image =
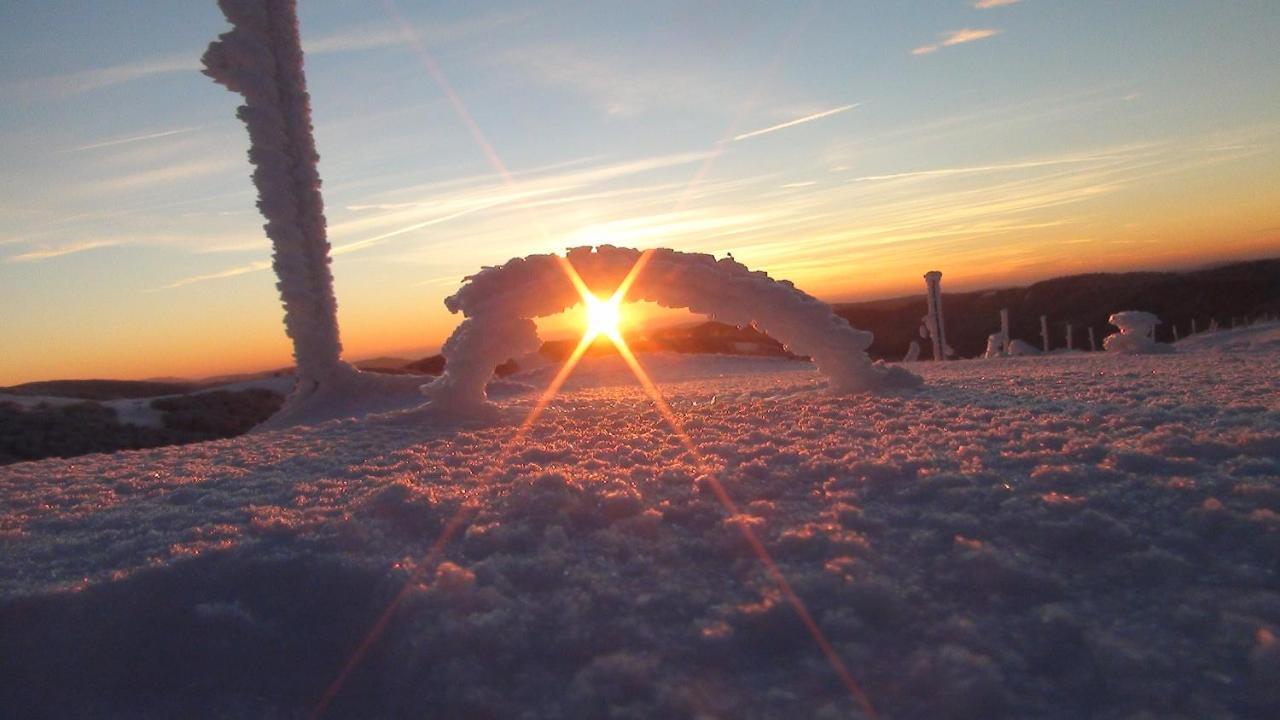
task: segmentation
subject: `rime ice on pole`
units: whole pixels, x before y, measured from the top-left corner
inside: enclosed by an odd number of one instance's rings
[[[1161,321],[1154,314],[1142,311],[1125,311],[1112,314],[1107,321],[1121,330],[1120,332],[1107,336],[1103,342],[1104,349],[1109,352],[1124,354],[1155,354],[1173,352],[1172,346],[1158,343],[1154,340],[1154,329]]]
[[[683,308],[732,325],[754,325],[796,353],[810,356],[837,393],[919,385],[920,378],[902,369],[872,362],[866,352],[873,334],[852,328],[846,320],[834,314],[829,306],[795,288],[790,282],[771,279],[765,272],[751,270],[732,259],[657,248],[632,284],[626,301],[651,301],[667,307]],[[446,308],[467,317],[444,346],[446,373],[423,390],[438,411],[471,414],[487,412],[485,386],[496,365],[511,357],[537,349],[539,341],[531,318],[555,315],[580,303],[582,298],[556,255],[533,255],[488,268],[467,278],[461,290],[445,300]],[[640,250],[607,246],[570,248],[565,257],[593,292],[610,294],[642,256]]]
[[[244,96],[245,102],[236,113],[248,129],[251,142],[249,157],[254,166],[253,179],[259,193],[258,206],[267,221],[264,229],[273,242],[273,263],[284,308],[287,335],[293,340],[300,381],[318,382],[341,365],[336,309],[317,163],[294,0],[220,0],[219,4],[233,28],[211,44],[203,57],[204,73],[227,88]]]
[[[326,226],[303,65],[295,0],[219,0],[219,5],[233,28],[211,43],[202,59],[205,74],[246,99],[236,112],[250,135],[249,159],[254,166],[253,180],[258,192],[258,207],[267,221],[264,228],[273,245],[273,264],[284,309],[286,332],[293,342],[298,376],[294,391],[281,411],[262,427],[280,427],[385,409],[391,395],[409,385],[408,380],[367,377],[340,360],[341,351]]]
[[[939,270],[928,271],[924,276],[927,288],[927,304],[928,308],[925,323],[932,341],[934,361],[942,360],[947,357],[949,349],[946,344],[940,285],[942,274]]]

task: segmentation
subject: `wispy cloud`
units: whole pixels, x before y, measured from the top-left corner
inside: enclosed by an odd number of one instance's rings
[[[161,290],[174,289],[197,283],[211,280],[228,278],[259,271],[265,270],[271,267],[271,261],[256,261],[251,263],[216,272],[184,278],[156,289]]]
[[[973,5],[974,8],[979,9],[987,9],[1011,5],[1018,3],[1021,0],[977,0]]]
[[[719,110],[738,107],[743,101],[732,84],[718,80],[713,69],[695,64],[677,65],[671,62],[655,61],[638,64],[610,48],[542,44],[509,47],[493,56],[492,61],[530,82],[582,96],[605,114],[616,117],[629,117],[656,110],[677,107],[695,107]]]
[[[198,68],[198,53],[183,53],[142,59],[137,61],[84,70],[65,74],[20,80],[0,86],[3,93],[52,98],[65,97],[121,84],[141,79],[181,72],[195,72]]]
[[[29,251],[24,253],[8,257],[5,261],[9,263],[20,263],[35,262],[74,254],[94,249],[119,245],[120,241],[108,240],[94,240],[81,242]]]
[[[87,189],[90,193],[98,193],[136,191],[145,188],[214,175],[233,169],[243,167],[246,161],[236,156],[224,156],[219,158],[213,157],[166,165],[128,173],[108,178],[88,184]]]
[[[198,130],[200,126],[195,126],[165,131],[108,140],[84,145],[68,149],[64,152],[79,152],[141,142],[169,137],[188,133]]]
[[[981,29],[964,28],[943,34],[940,42],[915,48],[912,52],[913,55],[923,55],[933,53],[943,47],[948,47],[972,42],[984,39],[1000,34],[1002,30],[989,28]]]
[[[197,73],[200,68],[199,60],[204,47],[193,47],[188,51],[62,74],[20,80],[0,86],[0,92],[43,98],[62,98],[148,78],[179,73]],[[305,53],[317,55],[367,50],[405,45],[413,41],[413,36],[406,29],[383,24],[358,26],[312,39],[303,39]],[[481,34],[500,25],[509,24],[526,17],[528,13],[493,13],[450,24],[436,25],[428,35],[428,40],[443,43]]]
[[[399,196],[428,194],[431,199],[405,202],[369,202],[349,205],[345,210],[359,212],[359,217],[330,224],[328,235],[334,244],[332,254],[338,256],[365,250],[394,239],[410,236],[415,232],[474,216],[494,215],[500,211],[523,212],[519,221],[528,223],[530,210],[568,202],[574,193],[646,173],[691,164],[706,158],[708,154],[699,152],[640,158],[626,161],[583,167],[570,163],[554,172],[544,172],[523,177],[519,173],[511,185],[493,176],[471,185],[444,190],[433,185],[396,191],[391,198],[377,198],[373,200],[397,200]],[[223,279],[270,268],[270,262],[257,262],[181,279],[155,290],[173,289],[201,282]],[[593,193],[599,199],[637,193],[632,187]],[[510,235],[510,217],[502,217],[503,235]],[[673,191],[679,185],[658,185]]]
[[[731,139],[736,142],[759,136],[839,114],[858,107],[858,103],[846,105],[809,115],[761,129],[743,133],[735,136]]]
[[[1105,162],[1139,157],[1151,154],[1138,151],[1060,157],[1016,162],[942,168],[886,174],[861,176],[854,179],[859,182],[884,181],[917,178],[931,178],[1038,168],[1062,165]]]

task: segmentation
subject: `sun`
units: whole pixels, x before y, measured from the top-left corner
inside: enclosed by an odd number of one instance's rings
[[[586,309],[587,335],[593,338],[601,335],[614,339],[619,337],[622,319],[621,304],[622,298],[616,295],[606,300],[601,299],[593,294],[587,294],[583,297]]]

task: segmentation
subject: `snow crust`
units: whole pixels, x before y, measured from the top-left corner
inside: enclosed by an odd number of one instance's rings
[[[651,301],[666,307],[684,308],[731,325],[754,325],[796,353],[809,356],[837,393],[918,386],[919,378],[902,369],[872,362],[866,352],[874,336],[852,327],[826,304],[796,289],[790,282],[775,280],[762,271],[752,271],[731,258],[658,249],[653,250],[626,297],[627,301]],[[449,310],[466,317],[442,349],[447,361],[445,375],[423,390],[441,410],[470,414],[488,408],[483,388],[498,363],[537,349],[539,341],[532,318],[558,314],[580,303],[581,297],[557,256],[548,254],[516,258],[467,278],[462,288],[444,301]],[[641,257],[640,250],[603,245],[568,249],[565,257],[591,290],[603,296],[611,294]]]
[[[521,444],[505,449],[510,425],[404,423],[391,414],[183,447],[16,464],[0,470],[0,703],[13,717],[305,717],[391,599],[409,582],[408,594],[379,640],[338,694],[326,717],[858,717],[855,707],[743,539],[741,526],[753,527],[880,713],[887,718],[1274,717],[1280,706],[1280,580],[1280,352],[1275,328],[1215,335],[1213,346],[1163,356],[1086,354],[915,364],[929,384],[907,394],[834,396],[807,364],[743,358],[642,356],[698,449],[742,510],[730,518],[691,457],[615,358],[589,359]],[[503,409],[527,413],[554,367],[512,377]],[[426,551],[463,506],[469,508],[437,567],[419,568]]]

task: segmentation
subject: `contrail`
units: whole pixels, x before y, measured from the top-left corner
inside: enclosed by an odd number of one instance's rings
[[[178,129],[99,142],[69,149],[64,152],[78,152],[156,139],[187,133],[200,129],[198,126]]]
[[[734,136],[732,140],[736,142],[813,121],[831,116],[856,108],[860,104],[856,103],[842,106],[758,130]]]

